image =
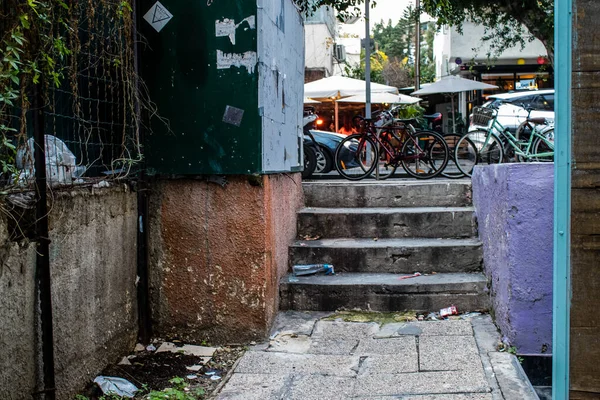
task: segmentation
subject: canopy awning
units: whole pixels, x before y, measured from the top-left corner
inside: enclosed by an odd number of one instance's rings
[[[405,95],[400,94],[384,93],[371,93],[371,103],[376,104],[415,104],[423,100],[422,99]],[[337,100],[337,102],[344,103],[366,103],[366,98],[365,94],[348,97]]]
[[[311,82],[304,85],[304,96],[317,99],[330,98],[336,98],[360,95],[365,95],[366,85],[366,81],[340,76],[334,76]],[[371,93],[398,93],[398,88],[376,83],[371,83]]]

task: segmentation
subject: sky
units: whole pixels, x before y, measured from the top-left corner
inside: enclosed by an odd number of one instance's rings
[[[386,24],[390,18],[394,24],[402,18],[404,9],[409,5],[415,6],[415,0],[374,0],[376,3],[376,7],[371,9],[371,26],[383,20]],[[364,18],[351,25],[344,25],[343,32],[346,32],[350,34],[358,34],[361,38],[365,37],[365,33]]]

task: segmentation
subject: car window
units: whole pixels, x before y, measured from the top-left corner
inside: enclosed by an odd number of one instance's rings
[[[550,111],[554,111],[554,94],[547,94],[542,96],[540,96],[544,98],[544,110]]]
[[[535,96],[525,96],[513,99],[506,101],[516,106],[519,106],[524,105],[526,109],[527,107],[531,106]]]

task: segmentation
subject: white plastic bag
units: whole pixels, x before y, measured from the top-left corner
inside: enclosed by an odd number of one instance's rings
[[[134,385],[130,382],[123,378],[117,377],[98,376],[93,380],[100,388],[104,394],[108,395],[113,394],[124,397],[133,398],[135,394],[139,389]]]

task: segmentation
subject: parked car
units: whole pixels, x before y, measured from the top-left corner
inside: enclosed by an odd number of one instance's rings
[[[332,132],[316,130],[310,130],[322,153],[317,155],[317,166],[315,170],[316,173],[327,173],[334,169],[334,165],[333,163],[335,151],[338,145],[346,136],[344,135]]]
[[[527,118],[528,113],[527,109],[531,108],[530,118],[544,117],[549,122],[554,121],[554,89],[547,90],[525,91],[500,94],[489,96],[487,102],[482,107],[498,109],[498,121],[500,124],[514,133],[519,125]],[[470,117],[469,131],[476,129]]]

